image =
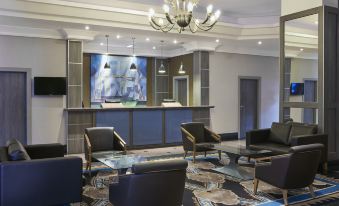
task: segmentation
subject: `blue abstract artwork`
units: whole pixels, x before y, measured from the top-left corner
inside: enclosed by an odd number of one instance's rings
[[[90,67],[91,74],[90,85],[91,83],[91,103],[98,103],[105,102],[106,99],[119,99],[122,101],[147,101],[147,59],[143,57],[110,56],[99,54],[91,54],[91,69]],[[137,70],[130,70],[131,63],[135,63]],[[110,69],[105,69],[104,66],[107,61],[110,65]]]

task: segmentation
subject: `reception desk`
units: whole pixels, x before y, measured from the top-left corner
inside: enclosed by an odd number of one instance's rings
[[[68,154],[81,153],[84,151],[83,145],[85,128],[92,127],[114,127],[117,132],[122,136],[128,145],[129,148],[144,148],[177,145],[181,144],[181,137],[180,124],[186,122],[196,121],[205,123],[208,127],[210,123],[210,110],[214,106],[193,106],[189,107],[145,107],[123,108],[109,108],[105,109],[89,108],[79,108],[65,109],[67,116],[67,126],[68,131],[67,144]]]

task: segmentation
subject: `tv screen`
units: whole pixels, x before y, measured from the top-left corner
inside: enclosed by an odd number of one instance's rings
[[[66,95],[66,78],[64,77],[34,77],[34,94],[37,95]]]
[[[291,83],[290,90],[290,94],[293,95],[304,95],[304,83]]]

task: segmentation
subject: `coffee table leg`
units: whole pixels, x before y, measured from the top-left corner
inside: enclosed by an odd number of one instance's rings
[[[234,177],[238,179],[245,180],[249,180],[253,179],[253,174],[245,170],[245,169],[238,165],[238,161],[240,157],[241,156],[230,153],[226,153],[230,160],[229,164],[223,167],[212,169],[215,171]]]

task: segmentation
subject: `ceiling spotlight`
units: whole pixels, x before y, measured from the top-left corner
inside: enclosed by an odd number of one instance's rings
[[[258,45],[262,45],[263,42],[262,41],[258,41]]]
[[[221,41],[218,39],[216,39],[216,43],[219,43]]]
[[[88,30],[91,28],[89,26],[85,26],[85,29]]]
[[[119,39],[122,37],[119,35],[117,35],[116,38]]]
[[[174,40],[173,43],[176,44],[178,43],[177,40]]]
[[[301,53],[303,51],[305,50],[302,48],[300,48]]]
[[[133,47],[133,45],[128,45],[127,48],[129,48]]]
[[[105,44],[102,42],[101,41],[100,46],[103,46]]]
[[[146,38],[146,41],[150,41],[150,38]]]
[[[156,50],[156,47],[154,46],[151,48],[154,50]]]

